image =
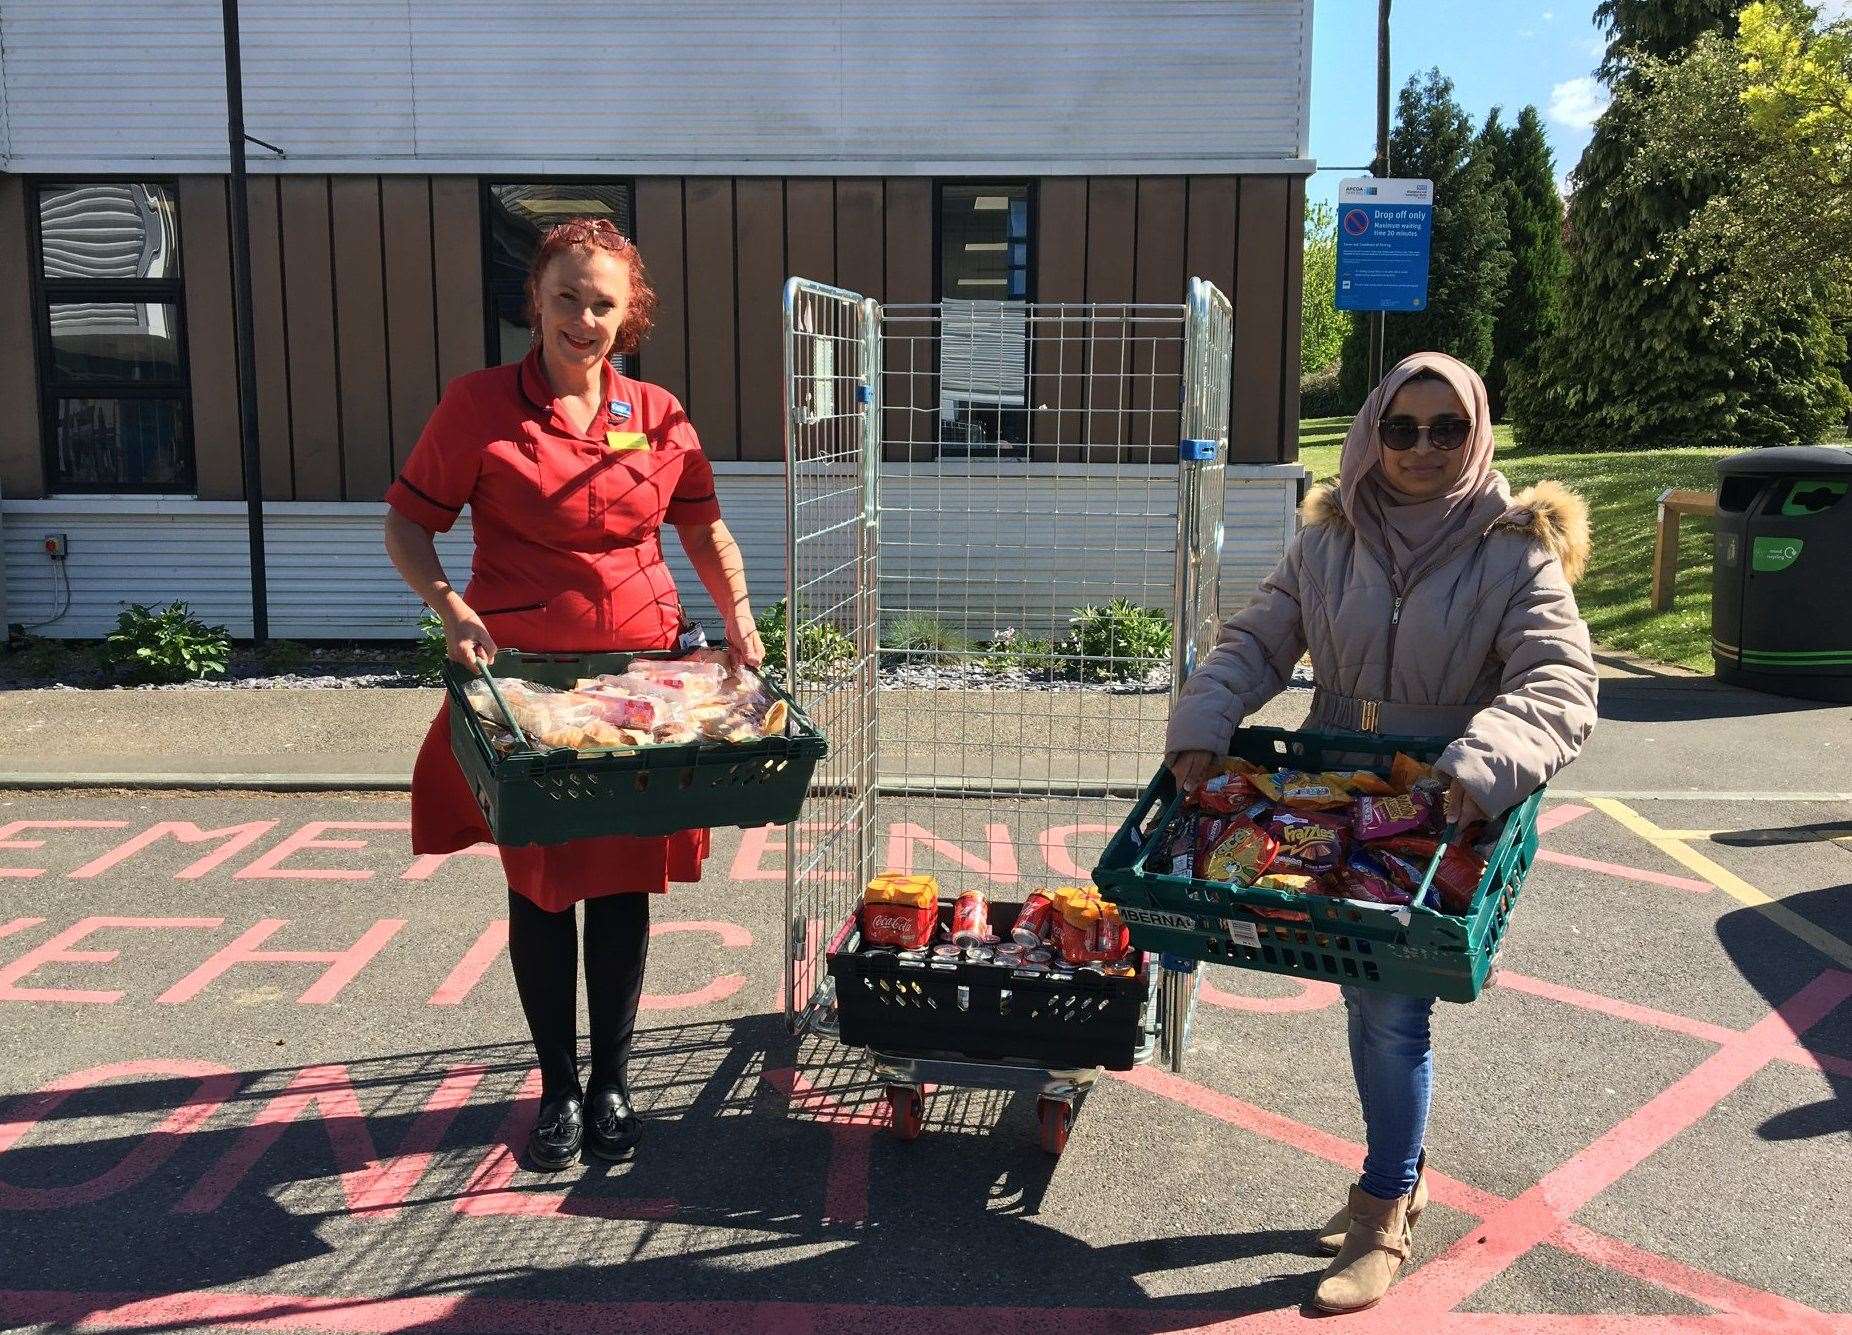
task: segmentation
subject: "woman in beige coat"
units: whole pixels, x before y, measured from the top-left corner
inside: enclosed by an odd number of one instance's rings
[[[1436,765],[1448,781],[1447,818],[1466,824],[1501,813],[1532,793],[1577,754],[1596,721],[1597,686],[1588,633],[1571,591],[1588,551],[1587,508],[1576,494],[1547,481],[1515,497],[1492,464],[1493,440],[1486,390],[1473,369],[1443,353],[1415,353],[1398,364],[1369,397],[1344,440],[1338,483],[1315,486],[1302,508],[1304,526],[1252,602],[1224,625],[1217,646],[1185,685],[1167,732],[1168,763],[1186,789],[1202,781],[1246,716],[1283,689],[1302,654],[1310,653],[1316,688],[1307,728],[1386,735],[1454,738]],[[1320,1279],[1313,1305],[1328,1312],[1356,1311],[1378,1302],[1408,1255],[1411,1228],[1426,1202],[1424,1138],[1431,1085],[1430,1000],[1345,987],[1351,1055],[1367,1133],[1363,1175],[1318,1241],[1336,1257]]]

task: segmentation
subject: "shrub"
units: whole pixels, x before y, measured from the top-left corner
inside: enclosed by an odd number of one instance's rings
[[[800,664],[806,676],[817,675],[854,659],[856,651],[853,639],[835,625],[825,622],[805,623],[800,630],[797,647]],[[766,653],[765,668],[769,675],[783,676],[787,659],[788,611],[785,600],[781,599],[765,610],[756,620]]]
[[[1342,384],[1340,367],[1335,365],[1322,372],[1306,377],[1302,380],[1300,414],[1301,419],[1353,416],[1360,405],[1349,400]]]
[[[915,661],[931,666],[948,666],[965,662],[976,648],[971,639],[937,618],[920,614],[909,614],[897,618],[887,625],[880,635],[883,664],[889,666]]]
[[[223,626],[209,626],[194,617],[188,604],[176,602],[158,611],[135,603],[120,614],[115,632],[104,641],[104,663],[135,680],[172,683],[220,675],[226,670],[230,652],[230,637]]]
[[[1038,678],[1050,676],[1059,670],[1060,661],[1051,640],[1019,635],[1013,628],[1004,631],[983,647],[982,664],[993,672],[1018,671]]]
[[[1144,608],[1120,597],[1101,607],[1088,606],[1078,609],[1070,619],[1071,631],[1056,647],[1056,652],[1068,661],[1068,668],[1084,679],[1098,681],[1134,680],[1144,678],[1160,663],[1169,659],[1173,630],[1167,616],[1159,610]]]
[[[439,685],[442,681],[442,669],[448,658],[448,646],[442,620],[433,612],[427,609],[419,620],[419,636],[415,658],[415,673],[419,681],[429,685]]]

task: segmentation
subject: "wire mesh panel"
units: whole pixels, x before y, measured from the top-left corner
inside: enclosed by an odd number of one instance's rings
[[[828,936],[848,916],[875,870],[876,744],[876,428],[880,348],[876,305],[854,293],[793,277],[784,292],[784,428],[787,462],[787,588],[783,669],[795,699],[829,739],[830,752],[815,772],[804,819],[786,829],[786,1019],[796,1029],[815,1013],[825,975],[823,954]]]
[[[1172,629],[1179,623],[1179,442],[1190,435],[1183,388],[1190,320],[1186,306],[950,301],[883,307],[880,514],[880,782],[902,820],[889,830],[883,864],[934,871],[947,889],[1081,880],[1125,806],[1159,764],[1173,681]],[[1219,464],[1214,487],[1189,492],[1203,508],[1219,500]],[[1198,349],[1199,372],[1209,372],[1208,350]],[[1225,414],[1228,367],[1220,372]]]
[[[1192,278],[1189,288],[1185,345],[1182,426],[1187,458],[1179,470],[1176,582],[1178,632],[1173,658],[1175,686],[1179,688],[1214,644],[1220,625],[1220,580],[1227,478],[1233,342],[1233,314],[1231,301],[1210,283]]]

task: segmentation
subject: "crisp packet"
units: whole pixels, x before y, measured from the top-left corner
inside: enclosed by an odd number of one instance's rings
[[[1198,875],[1205,879],[1243,885],[1249,885],[1266,870],[1278,852],[1278,842],[1250,817],[1240,816],[1227,822],[1200,863]]]
[[[1323,810],[1337,809],[1349,804],[1353,795],[1341,775],[1326,773],[1294,772],[1283,772],[1280,778],[1281,801],[1285,804],[1300,809]]]
[[[1279,852],[1274,863],[1279,869],[1307,874],[1321,874],[1334,869],[1342,862],[1348,841],[1349,828],[1341,814],[1281,809],[1273,813],[1267,823],[1268,832],[1279,842]]]
[[[1418,784],[1444,785],[1434,767],[1399,751],[1392,760],[1390,781],[1395,791],[1405,793],[1413,791]]]
[[[1469,911],[1485,871],[1485,860],[1469,847],[1449,844],[1434,878],[1430,899],[1448,913],[1463,915]],[[1437,849],[1442,847],[1440,840],[1430,837],[1410,835],[1387,840],[1370,851],[1401,858],[1412,870],[1412,878],[1407,887],[1411,895],[1418,888]],[[1392,878],[1401,869],[1391,868]]]
[[[1347,789],[1354,794],[1386,796],[1401,791],[1392,780],[1368,770],[1354,770],[1333,776],[1342,780]]]
[[[1340,897],[1384,904],[1405,905],[1411,901],[1411,893],[1396,886],[1381,863],[1367,853],[1356,851],[1350,855],[1341,869],[1325,881],[1329,892]]]
[[[1233,815],[1250,807],[1261,794],[1248,777],[1240,774],[1224,773],[1205,781],[1195,793],[1195,802],[1202,810],[1221,815]]]
[[[1417,792],[1384,796],[1366,795],[1358,798],[1352,819],[1352,830],[1358,840],[1367,843],[1429,828],[1435,814],[1433,799],[1424,792]]]
[[[1267,800],[1277,802],[1282,800],[1279,775],[1241,757],[1229,756],[1223,762],[1224,772],[1245,778]]]
[[[1298,873],[1271,871],[1257,878],[1253,887],[1292,893],[1314,894],[1319,892],[1316,878]],[[1311,914],[1301,910],[1255,904],[1246,904],[1248,911],[1265,918],[1294,922],[1310,922]]]

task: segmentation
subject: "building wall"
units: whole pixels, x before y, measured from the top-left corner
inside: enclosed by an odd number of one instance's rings
[[[485,363],[480,186],[475,177],[303,176],[253,178],[249,185],[259,448],[268,501],[376,501],[409,453],[445,382]],[[640,354],[640,374],[681,397],[714,460],[780,461],[781,286],[794,273],[898,304],[934,301],[934,183],[920,178],[644,177],[635,181],[636,235],[661,299],[655,333]],[[1237,314],[1230,459],[1258,464],[1293,460],[1297,453],[1299,225],[1303,177],[1047,177],[1037,181],[1035,296],[1041,303],[1181,303],[1190,276],[1208,278],[1232,297]],[[180,176],[177,187],[199,497],[242,498],[227,187],[222,177]],[[1031,401],[1054,406],[1031,420],[1040,459],[1053,462],[1073,439],[1112,444],[1116,421],[1101,396],[1123,392],[1111,348],[1101,352],[1095,386],[1057,370],[1038,345],[1031,376]],[[0,177],[0,299],[20,330],[32,319],[23,186],[18,177]],[[37,413],[19,412],[0,423],[0,485],[11,498],[45,494]],[[0,385],[28,405],[38,395],[31,340],[0,343]],[[1174,375],[1174,363],[1139,368]]]
[[[487,5],[476,0],[243,0],[240,7],[246,128],[288,152],[286,163],[254,150],[254,171],[467,174],[510,169],[547,174],[954,175],[1151,172],[1232,174],[1304,169],[1313,0],[1051,0],[1009,8],[972,0],[770,2],[763,0],[622,0],[592,8],[562,0]],[[219,0],[0,0],[5,47],[0,69],[0,169],[24,173],[220,173],[227,157]],[[545,52],[570,48],[584,87],[546,63]]]

